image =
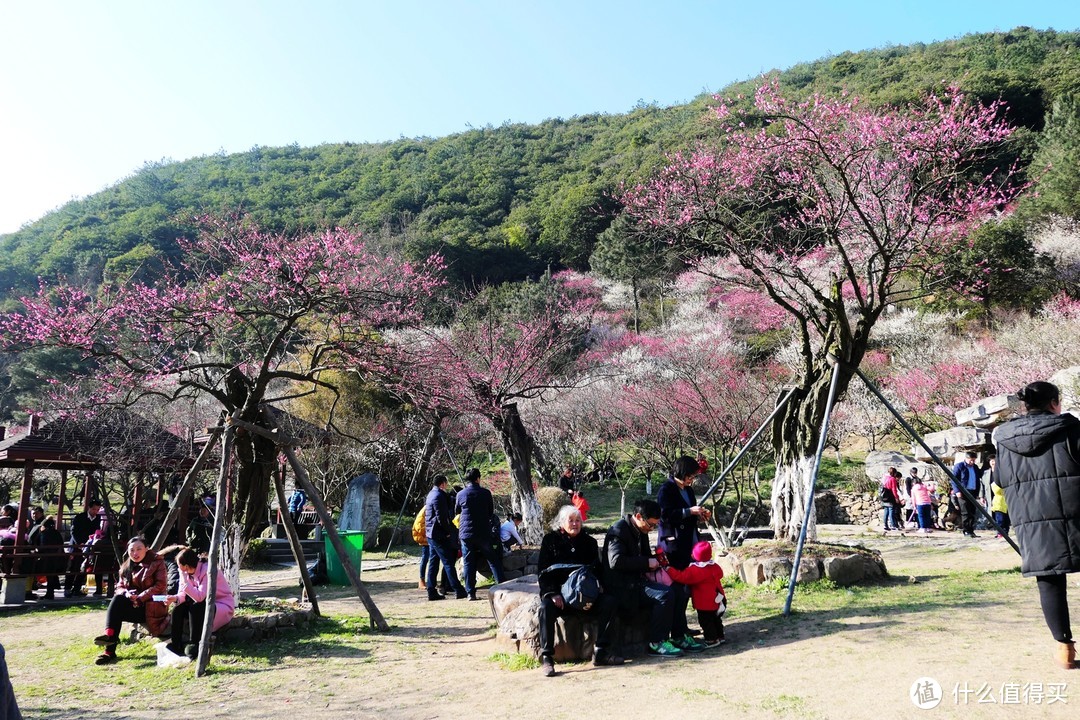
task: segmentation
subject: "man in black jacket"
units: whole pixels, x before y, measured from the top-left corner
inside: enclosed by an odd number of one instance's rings
[[[65,579],[65,595],[69,597],[86,595],[82,588],[86,580],[86,574],[82,570],[84,558],[83,549],[92,534],[101,528],[101,519],[99,515],[102,505],[100,501],[92,500],[85,507],[85,511],[72,517],[71,524],[71,553],[68,569],[68,573]]]
[[[546,534],[542,540],[538,563],[538,580],[541,598],[539,621],[541,652],[541,671],[546,678],[554,675],[555,622],[559,616],[576,612],[597,618],[598,628],[593,661],[596,666],[624,664],[624,659],[610,651],[612,622],[617,602],[609,592],[603,592],[589,611],[578,611],[568,606],[562,594],[562,586],[572,570],[568,568],[549,569],[556,565],[583,565],[589,567],[598,579],[602,575],[597,541],[582,531],[580,512],[570,504],[561,508],[556,520],[558,529]]]
[[[453,523],[453,515],[450,497],[447,492],[448,480],[444,475],[435,475],[432,481],[432,487],[425,500],[425,532],[429,547],[433,555],[428,562],[426,584],[429,600],[434,601],[446,598],[437,591],[436,584],[438,579],[440,562],[445,570],[445,576],[458,599],[464,599],[467,594],[458,577],[455,566],[458,553],[457,533]]]
[[[661,563],[651,552],[649,533],[657,527],[661,512],[659,504],[645,498],[636,503],[634,513],[614,523],[606,535],[603,554],[605,584],[618,599],[620,612],[625,615],[634,613],[642,606],[651,608],[649,639],[649,654],[665,657],[676,657],[682,655],[682,650],[667,640],[672,628],[674,601],[671,588],[647,581],[645,573],[657,569]]]
[[[463,554],[464,586],[470,600],[478,600],[475,583],[478,562],[482,559],[488,562],[495,584],[503,583],[502,555],[497,536],[493,537],[493,520],[497,526],[492,493],[480,485],[480,471],[471,467],[465,474],[465,488],[455,497],[455,509],[460,515],[459,536]]]

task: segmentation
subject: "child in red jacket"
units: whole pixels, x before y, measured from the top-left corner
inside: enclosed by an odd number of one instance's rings
[[[721,582],[723,572],[719,565],[712,561],[712,550],[710,542],[700,541],[693,546],[691,554],[694,562],[682,570],[672,567],[666,569],[673,580],[690,587],[692,603],[697,613],[698,619],[703,632],[703,638],[706,649],[716,647],[726,642],[722,620],[722,616],[726,610],[726,597]]]
[[[571,495],[571,503],[578,509],[583,525],[587,520],[587,513],[590,509],[590,506],[583,494],[578,491],[574,491]]]

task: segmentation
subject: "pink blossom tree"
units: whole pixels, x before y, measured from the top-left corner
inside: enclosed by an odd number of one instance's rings
[[[266,232],[237,218],[220,219],[205,217],[198,220],[200,231],[194,239],[180,241],[181,259],[153,282],[123,282],[98,288],[96,292],[66,284],[42,284],[36,295],[22,298],[23,312],[0,318],[0,330],[5,348],[57,347],[73,349],[94,364],[93,376],[82,379],[98,402],[129,404],[149,395],[175,401],[196,396],[214,398],[221,412],[256,425],[264,425],[260,406],[324,388],[335,390],[329,370],[346,369],[380,351],[376,330],[418,323],[424,302],[440,284],[441,259],[435,258],[418,265],[381,257],[370,251],[357,233],[341,229],[295,236]],[[255,433],[237,432],[235,450],[238,468],[236,491],[228,506],[225,563],[235,568],[265,519],[273,469],[277,466],[278,447]]]
[[[509,291],[484,293],[459,310],[457,318],[446,327],[431,327],[398,335],[391,339],[397,351],[390,364],[363,364],[403,397],[409,397],[421,407],[437,408],[450,414],[476,414],[486,419],[498,434],[510,468],[512,484],[511,500],[514,509],[523,515],[527,539],[538,544],[545,530],[541,523],[541,511],[533,488],[532,463],[537,448],[523,421],[518,402],[542,398],[547,392],[575,385],[578,377],[578,358],[584,345],[589,324],[589,303],[568,300],[562,290],[540,287],[538,296],[528,296],[533,287],[523,286],[515,294]]]
[[[995,170],[995,154],[1010,134],[998,103],[984,108],[953,89],[902,109],[869,109],[854,99],[815,98],[793,103],[768,82],[757,89],[754,112],[740,116],[723,100],[715,112],[726,133],[720,146],[677,156],[651,181],[628,191],[623,199],[628,211],[645,221],[678,234],[677,245],[689,254],[717,255],[716,276],[731,286],[762,292],[793,319],[799,352],[798,395],[777,418],[772,432],[777,468],[772,490],[772,523],[778,538],[796,538],[803,523],[812,462],[822,425],[831,374],[828,356],[834,356],[851,368],[860,365],[873,329],[885,307],[921,292],[919,281],[939,278],[943,260],[954,248],[965,247],[970,230],[1003,211],[1019,190],[1010,170]],[[853,373],[841,371],[839,390],[844,392]],[[810,538],[817,536],[813,518],[806,518]]]

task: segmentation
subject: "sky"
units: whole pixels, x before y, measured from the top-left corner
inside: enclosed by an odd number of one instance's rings
[[[0,234],[13,231],[72,199],[91,195],[137,172],[144,164],[272,146],[385,141],[402,137],[441,136],[473,128],[598,112],[623,113],[642,101],[667,107],[765,72],[843,52],[939,40],[1020,26],[1067,31],[1080,29],[1080,2],[1069,0],[1027,2],[987,0],[771,0],[762,4],[730,0],[259,0],[5,0],[0,5]]]

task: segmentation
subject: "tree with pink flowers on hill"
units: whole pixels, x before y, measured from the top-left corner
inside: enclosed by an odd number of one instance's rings
[[[6,350],[42,347],[71,348],[92,364],[92,375],[67,381],[82,386],[91,403],[132,404],[149,395],[169,401],[195,397],[213,398],[222,413],[265,428],[262,405],[334,387],[332,370],[346,370],[382,351],[379,331],[420,322],[426,302],[441,284],[441,260],[437,257],[420,264],[401,262],[371,252],[359,234],[343,229],[297,235],[266,232],[236,217],[223,219],[206,217],[198,219],[199,232],[194,239],[181,241],[179,261],[154,281],[116,282],[93,291],[64,283],[42,283],[38,293],[21,299],[23,311],[0,318],[0,337]],[[237,567],[249,542],[263,526],[278,449],[274,442],[251,432],[237,432],[235,447],[238,475],[226,518],[226,566]]]
[[[832,355],[850,368],[860,366],[876,322],[889,305],[919,296],[940,278],[951,254],[967,247],[969,234],[979,225],[1004,213],[1022,187],[1010,168],[998,167],[997,156],[1011,132],[999,103],[983,106],[952,88],[908,107],[872,109],[851,98],[814,97],[799,103],[783,96],[774,83],[763,84],[756,93],[753,112],[739,113],[722,100],[715,112],[725,131],[720,145],[677,156],[651,181],[625,193],[625,207],[641,221],[676,234],[675,245],[689,255],[715,255],[714,275],[723,286],[759,292],[789,317],[798,351],[797,394],[772,426],[777,468],[772,490],[772,521],[777,537],[794,539],[802,526],[813,459],[823,421],[832,370],[827,358]],[[853,375],[849,368],[840,373],[839,392],[844,392]],[[806,519],[810,538],[816,536],[813,517]]]

